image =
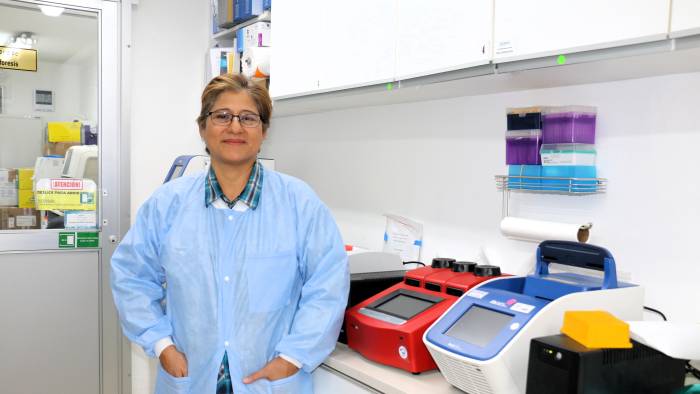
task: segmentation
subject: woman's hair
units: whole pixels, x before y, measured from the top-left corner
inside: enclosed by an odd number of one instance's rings
[[[267,89],[255,83],[243,75],[237,74],[224,74],[214,78],[208,83],[203,92],[201,98],[201,110],[197,120],[198,125],[201,131],[206,127],[206,120],[215,102],[222,93],[227,91],[236,92],[247,92],[255,103],[261,120],[263,133],[269,128],[272,109],[272,103]]]

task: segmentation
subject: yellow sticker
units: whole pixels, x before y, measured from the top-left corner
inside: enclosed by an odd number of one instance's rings
[[[48,122],[47,126],[48,130],[48,142],[81,142],[81,122]]]
[[[24,71],[30,71],[37,72],[37,51],[33,49],[12,48],[3,46],[0,46],[0,68]]]
[[[85,179],[61,178],[59,179],[41,179],[37,184],[37,189],[35,193],[35,203],[38,210],[96,210],[96,186],[93,180]]]

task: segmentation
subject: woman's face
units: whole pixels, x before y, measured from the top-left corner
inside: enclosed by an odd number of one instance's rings
[[[243,126],[239,118],[233,118],[229,125],[216,124],[212,118],[222,113],[228,113],[234,115],[254,114],[260,116],[255,103],[247,92],[238,92],[226,91],[220,94],[210,110],[217,113],[207,117],[204,129],[200,129],[200,134],[210,152],[212,162],[230,165],[245,165],[253,162],[256,158],[266,134],[263,130],[261,120],[255,127]]]

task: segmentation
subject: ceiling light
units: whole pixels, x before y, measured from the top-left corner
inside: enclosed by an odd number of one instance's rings
[[[64,11],[64,8],[60,7],[42,5],[38,5],[42,13],[48,16],[53,17],[57,17],[61,15]]]
[[[21,32],[23,33],[18,33],[10,40],[9,47],[27,49],[31,49],[38,43],[32,32]]]

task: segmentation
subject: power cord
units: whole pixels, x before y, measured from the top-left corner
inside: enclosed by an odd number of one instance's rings
[[[413,264],[417,264],[420,265],[424,267],[426,266],[423,262],[417,261],[405,261],[404,260],[403,265]]]
[[[690,364],[690,361],[686,361],[685,368],[686,374],[690,374],[695,377],[695,378],[700,380],[700,370],[696,368]],[[664,321],[668,321],[665,315],[660,311],[656,309],[650,307],[644,306],[644,309],[655,313],[661,316]]]

